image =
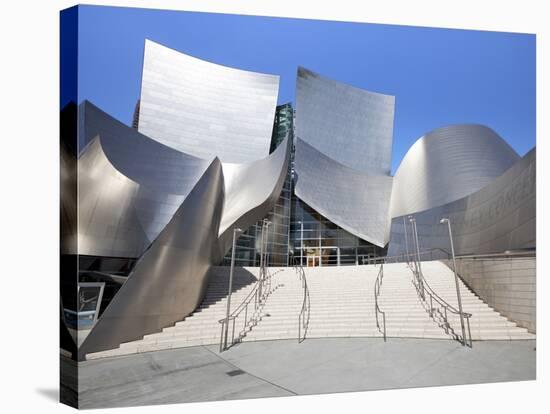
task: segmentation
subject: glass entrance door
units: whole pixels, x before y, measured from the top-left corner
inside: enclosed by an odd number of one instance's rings
[[[335,246],[326,246],[322,248],[321,266],[340,266],[340,251],[339,247]]]
[[[307,256],[307,267],[316,267],[320,266],[320,256]]]

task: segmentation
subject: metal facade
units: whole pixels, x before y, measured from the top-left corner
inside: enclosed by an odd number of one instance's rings
[[[129,276],[99,319],[79,351],[81,359],[87,353],[113,348],[124,342],[158,331],[191,313],[201,301],[208,279],[208,268],[219,263],[230,246],[233,227],[246,228],[265,216],[273,207],[281,191],[289,166],[291,142],[288,136],[269,157],[246,164],[223,164],[216,158],[212,163],[180,152],[151,139],[120,123],[89,103],[81,105],[81,132],[90,140],[78,159],[79,207],[78,254],[107,257],[140,257]]]
[[[454,201],[473,193],[493,181],[520,159],[517,153],[500,137],[490,128],[480,125],[453,125],[434,130],[417,140],[404,157],[394,177],[391,206],[391,217],[397,217],[425,210]]]
[[[217,156],[225,163],[245,163],[264,158],[268,155],[278,94],[279,76],[234,69],[201,60],[184,54],[146,39],[139,113],[139,132],[171,147],[197,157],[210,160]]]
[[[297,73],[295,163],[295,194],[308,205],[345,230],[379,247],[384,247],[389,239],[389,207],[393,180],[390,176],[395,97],[367,91],[325,78],[307,69],[300,67]]]
[[[269,266],[287,266],[289,262],[289,233],[291,210],[291,185],[292,181],[290,163],[289,164],[283,187],[273,209],[265,216],[271,224],[267,227],[266,236],[267,240],[266,245],[267,256],[265,259]],[[237,240],[234,258],[236,264],[240,266],[260,266],[261,239],[264,223],[262,219],[243,231]],[[271,139],[270,152],[274,152],[287,137],[292,143],[293,137],[293,118],[294,111],[290,102],[277,107],[272,138]],[[223,265],[230,265],[232,257],[231,248],[226,254],[223,260]]]
[[[66,239],[61,252],[105,258],[139,258],[130,273],[78,351],[80,358],[163,329],[193,312],[203,298],[211,265],[219,264],[230,246],[234,228],[247,229],[272,211],[292,170],[295,197],[301,209],[301,221],[293,223],[293,240],[300,224],[300,256],[315,245],[319,263],[352,264],[378,253],[389,245],[388,255],[404,253],[403,216],[415,214],[422,249],[448,246],[447,228],[438,223],[443,216],[451,219],[457,254],[494,252],[535,246],[535,149],[521,159],[492,129],[478,125],[459,125],[440,128],[420,138],[406,154],[394,178],[390,176],[395,97],[366,91],[319,76],[305,68],[298,68],[295,138],[291,105],[284,110],[284,128],[276,129],[278,147],[269,155],[279,83],[279,77],[228,68],[191,57],[146,40],[141,97],[135,118],[139,130],[126,126],[86,101],[79,106],[79,141],[87,144],[77,158],[67,148],[62,151],[62,187],[74,187],[78,182],[78,218],[69,207],[71,193],[66,191],[62,203],[62,219],[73,226],[76,219],[78,240]],[[309,228],[310,208],[323,219],[318,228]],[[293,165],[290,169],[293,144],[295,149]]]
[[[231,245],[232,229],[236,227],[245,229],[264,217],[274,206],[281,192],[287,172],[290,159],[291,142],[288,135],[278,148],[265,159],[242,165],[233,165],[223,164],[223,171],[226,183],[225,190],[225,197],[223,214],[220,226],[221,255],[220,260]]]
[[[441,218],[449,218],[451,222],[456,253],[460,255],[492,253],[519,249],[536,247],[536,149],[533,149],[503,174],[476,192],[453,202],[414,214],[416,219],[421,249],[440,248],[448,249],[450,243],[447,227],[439,223]],[[391,238],[388,255],[396,255],[405,253],[403,225],[403,216],[392,219]],[[408,227],[408,236],[411,237],[411,231]],[[409,239],[409,246],[413,245]]]
[[[300,67],[297,74],[296,95],[296,136],[330,158],[350,168],[375,175],[390,175],[394,116],[395,97],[372,92],[341,83],[321,76],[307,69]]]
[[[374,175],[358,171],[345,166],[330,158],[300,139],[296,139],[295,150],[295,194],[317,211],[345,230],[371,243],[381,247],[385,246],[389,239],[389,207],[392,185],[392,176]]]
[[[215,159],[158,237],[141,257],[134,269],[106,309],[79,349],[79,358],[83,359],[87,353],[116,348],[120,343],[137,339],[175,323],[190,313],[201,303],[207,283],[208,270],[213,263],[223,205],[223,175],[220,161]]]
[[[78,243],[79,254],[99,256],[139,257],[165,226],[207,168],[209,162],[180,152],[155,141],[116,120],[90,103],[85,101],[79,106],[80,134],[85,136],[86,142],[91,141],[81,153],[78,163],[79,196]]]

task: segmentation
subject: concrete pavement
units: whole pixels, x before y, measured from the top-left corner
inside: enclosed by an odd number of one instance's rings
[[[535,341],[475,341],[472,349],[463,347],[455,341],[418,339],[390,339],[385,343],[379,338],[329,338],[325,339],[309,339],[300,344],[295,340],[263,341],[239,344],[219,355],[217,346],[201,346],[130,355],[83,362],[79,367],[80,408],[93,408],[267,397],[462,384],[509,381],[534,380],[536,375]]]

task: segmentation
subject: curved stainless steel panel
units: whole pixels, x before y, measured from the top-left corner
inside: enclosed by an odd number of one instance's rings
[[[80,133],[84,135],[87,141],[97,135],[101,135],[102,145],[106,155],[115,168],[124,175],[141,185],[151,188],[156,188],[159,192],[186,196],[198,181],[211,162],[190,155],[173,149],[156,141],[115,119],[88,101],[84,101],[80,106]]]
[[[238,227],[245,229],[264,217],[274,206],[281,192],[288,170],[290,159],[291,141],[288,135],[270,156],[258,161],[243,165],[223,164],[225,187],[225,197],[223,214],[219,232],[220,236],[220,260],[230,247],[233,228]]]
[[[79,254],[105,256],[138,257],[166,225],[208,166],[209,162],[177,151],[145,136],[116,120],[87,101],[80,106],[80,133],[84,135],[86,143],[95,137],[100,137],[101,152],[96,144],[88,144],[82,152],[78,161],[79,179]],[[129,180],[133,185],[122,185],[124,179]]]
[[[441,218],[449,218],[451,222],[455,249],[457,255],[492,253],[536,247],[536,149],[533,149],[503,174],[481,189],[468,196],[447,204],[414,214],[416,219],[421,249],[438,248],[450,248],[449,236],[447,226],[439,223]],[[403,216],[392,219],[391,238],[388,255],[397,255],[405,252],[403,230]],[[408,232],[409,239],[411,234],[409,227]]]
[[[194,310],[202,298],[209,266],[220,261],[231,242],[232,229],[237,226],[247,227],[263,217],[273,206],[280,193],[288,168],[291,143],[289,137],[269,156],[261,160],[242,165],[223,164],[216,158],[190,192],[189,187],[207,161],[186,155],[152,140],[121,124],[90,104],[85,103],[81,117],[82,132],[90,142],[82,153],[78,162],[80,191],[79,238],[79,253],[98,256],[141,257],[131,274],[101,317],[79,351],[81,359],[87,353],[114,348],[122,342],[132,340],[161,329],[181,319]],[[224,185],[224,172],[228,178]]]
[[[453,125],[434,130],[417,140],[404,157],[394,177],[391,205],[391,217],[397,217],[425,210],[454,201],[473,193],[493,181],[520,159],[517,153],[500,137],[490,128],[480,125]]]
[[[390,175],[391,161],[395,97],[372,92],[347,85],[321,76],[300,66],[298,70],[296,92],[296,136],[327,156],[350,168],[376,175]]]
[[[60,253],[62,258],[77,254],[77,244],[78,228],[77,224],[78,212],[78,181],[77,140],[78,110],[77,105],[71,102],[61,111],[60,118]],[[73,283],[76,284],[76,274],[69,276],[74,278]]]
[[[331,159],[300,139],[296,139],[295,149],[295,194],[308,205],[333,222],[349,232],[380,247],[384,247],[389,239],[389,205],[392,187],[392,177],[363,173],[347,167]]]
[[[268,155],[278,94],[279,76],[234,69],[201,60],[184,54],[146,39],[145,47],[138,130],[142,133],[173,148],[201,158],[210,160],[217,155],[223,162],[236,163],[245,163],[263,158]]]
[[[78,224],[78,253],[87,255],[125,257],[137,257],[144,251],[148,244],[146,235],[137,217],[136,211],[132,208],[134,199],[139,189],[139,185],[122,174],[114,168],[104,153],[99,135],[88,144],[78,163],[79,201]]]
[[[147,334],[155,332],[180,320],[190,313],[199,305],[208,282],[207,274],[214,256],[223,206],[223,175],[220,161],[215,159],[158,237],[140,259],[126,281],[119,290],[79,349],[79,358],[83,359],[86,354],[117,347],[120,343],[141,338]]]

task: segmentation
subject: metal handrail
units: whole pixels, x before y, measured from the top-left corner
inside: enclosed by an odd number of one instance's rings
[[[382,263],[376,279],[375,281],[374,288],[375,310],[376,322],[377,328],[383,335],[384,341],[386,341],[386,323],[385,312],[380,309],[378,302],[378,297],[380,293],[380,288],[382,284],[384,275],[383,270],[383,263]],[[382,316],[383,326],[383,330],[381,330],[378,316],[379,312]]]
[[[298,342],[301,343],[306,339],[307,331],[309,325],[310,315],[310,295],[306,277],[301,261],[297,257],[294,260],[294,267],[302,283],[304,294],[301,308],[298,319]],[[301,336],[303,331],[303,337]]]
[[[417,253],[402,253],[402,254],[390,256],[381,256],[369,259],[374,264],[379,264],[383,263],[387,264],[392,263],[399,263],[408,261],[407,259],[417,260]],[[438,251],[443,253],[449,260],[451,257],[451,253],[444,249],[440,248],[433,248],[420,251],[420,257],[429,255],[429,260],[434,260],[434,253]]]
[[[496,253],[474,254],[469,254],[457,255],[455,259],[463,259],[470,258],[474,259],[479,258],[492,258],[523,257],[532,257],[536,255],[536,251],[533,249],[526,249],[524,250],[519,250]],[[402,254],[390,256],[382,256],[369,259],[371,263],[375,264],[386,263],[395,263],[408,261],[407,259],[417,260],[417,253],[402,253]],[[426,258],[425,260],[434,260],[435,252],[441,252],[447,259],[451,259],[452,257],[451,253],[445,249],[441,248],[431,248],[420,251],[420,256]],[[441,259],[441,257],[435,257],[436,260]]]
[[[275,291],[279,286],[272,287],[272,277],[277,273],[281,272],[282,268],[271,274],[267,267],[262,271],[266,273],[260,272],[260,276],[254,287],[247,296],[227,318],[223,318],[219,320],[221,327],[220,352],[221,352],[237,343],[242,341],[248,331],[258,324],[261,319],[261,312],[269,295]],[[224,347],[224,332],[226,324],[232,324],[230,343]],[[235,337],[236,320],[244,313],[242,328]],[[252,309],[248,308],[253,305]]]
[[[416,289],[419,297],[430,317],[442,327],[445,331],[445,333],[452,336],[463,344],[472,348],[472,341],[470,323],[471,313],[463,312],[462,313],[463,318],[467,321],[467,330],[468,338],[461,337],[461,335],[456,333],[449,323],[448,314],[451,313],[460,317],[460,311],[440,297],[433,289],[426,280],[421,271],[411,268],[414,277],[412,282]],[[428,304],[428,300],[426,297],[426,293],[429,298],[429,307]],[[440,323],[437,319],[441,320]]]

